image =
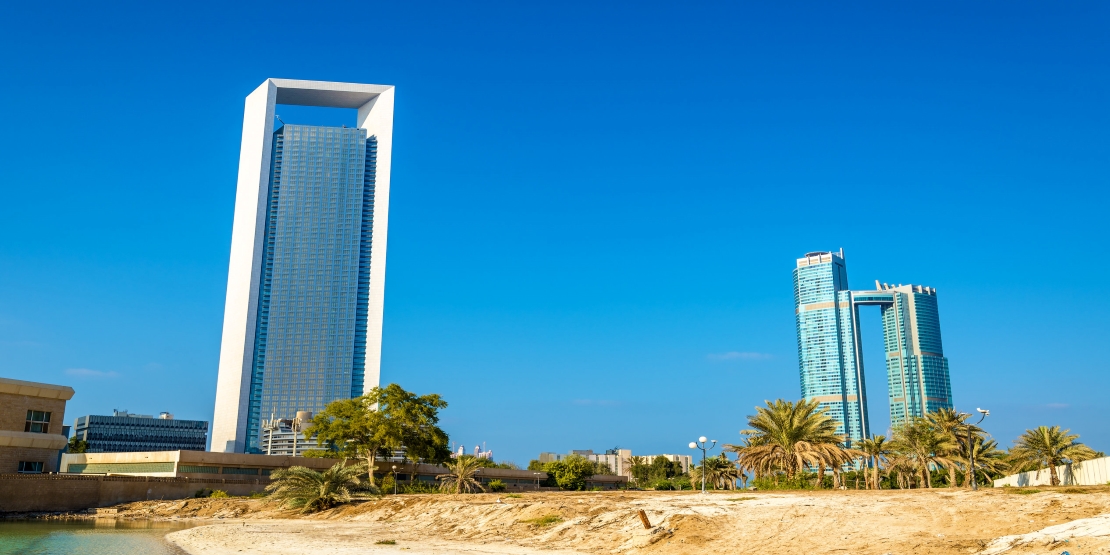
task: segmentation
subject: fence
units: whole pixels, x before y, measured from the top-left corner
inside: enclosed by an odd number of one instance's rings
[[[1105,457],[1082,462],[1058,466],[1056,468],[1061,485],[1104,485],[1110,483],[1110,457]],[[994,481],[994,487],[1011,486],[1030,486],[1051,485],[1051,473],[1048,468],[1025,472],[1008,476]]]

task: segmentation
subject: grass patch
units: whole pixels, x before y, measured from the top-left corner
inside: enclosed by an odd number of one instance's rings
[[[375,544],[380,545],[396,545],[396,541],[394,540],[380,540],[375,542]]]
[[[550,515],[546,515],[542,517],[519,521],[521,522],[538,527],[546,527],[563,521],[561,516],[552,514]]]
[[[748,496],[749,497],[744,497],[730,498],[726,500],[728,501],[738,501],[736,502],[749,500],[756,499],[756,497]]]
[[[509,494],[504,497],[508,498],[522,498],[522,495],[513,493],[515,494]]]
[[[1069,488],[1062,490],[1062,493],[1073,494],[1084,494],[1091,493],[1087,490],[1076,488]]]
[[[1008,493],[1023,495],[1029,495],[1036,494],[1041,492],[1041,490],[1033,489],[1019,489],[1016,488],[1012,489],[1007,489]]]

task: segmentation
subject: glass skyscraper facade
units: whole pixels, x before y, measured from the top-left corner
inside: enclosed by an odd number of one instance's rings
[[[262,268],[253,354],[246,452],[260,452],[260,422],[272,413],[278,418],[293,418],[297,411],[319,412],[331,401],[362,395],[364,382],[366,330],[374,201],[376,142],[364,129],[287,124],[274,131]]]
[[[797,260],[794,276],[795,309],[798,339],[799,367],[802,397],[807,400],[817,400],[839,424],[837,432],[853,440],[861,439],[867,435],[865,382],[861,370],[857,320],[851,300],[846,267],[842,253],[815,252]]]
[[[947,358],[943,354],[935,288],[911,285],[890,286],[876,282],[875,291],[851,291],[848,286],[846,266],[842,252],[811,252],[798,260],[794,272],[795,306],[798,337],[800,379],[803,399],[819,401],[840,424],[837,431],[853,442],[869,436],[869,432],[859,312],[859,306],[875,305],[881,307],[892,427],[897,427],[911,418],[953,406]]]

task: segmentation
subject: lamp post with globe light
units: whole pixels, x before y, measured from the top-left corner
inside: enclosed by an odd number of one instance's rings
[[[711,440],[707,440],[706,436],[700,436],[697,442],[689,442],[689,448],[694,449],[700,449],[703,453],[701,474],[702,482],[702,486],[701,493],[706,493],[706,486],[705,482],[706,478],[706,467],[705,469],[706,455],[707,451],[715,447],[716,441],[715,439]],[[712,441],[707,448],[706,446],[706,441]]]

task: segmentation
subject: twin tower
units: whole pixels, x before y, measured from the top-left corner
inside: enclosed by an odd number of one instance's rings
[[[812,252],[798,259],[793,273],[801,387],[803,399],[816,401],[841,423],[838,431],[853,442],[870,436],[858,309],[862,305],[877,305],[881,309],[889,390],[891,426],[896,427],[914,417],[953,406],[948,362],[943,353],[935,288],[914,285],[890,286],[877,282],[873,291],[849,291],[843,250],[836,252]]]

